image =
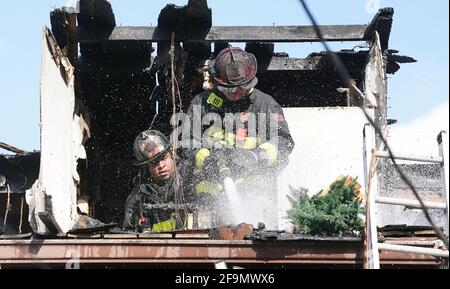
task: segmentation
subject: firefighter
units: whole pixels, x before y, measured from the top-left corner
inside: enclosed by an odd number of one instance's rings
[[[138,135],[134,142],[133,149],[134,154],[137,161],[136,165],[140,166],[140,172],[138,176],[135,180],[135,186],[126,200],[125,209],[125,214],[123,227],[127,230],[160,232],[171,231],[177,229],[182,229],[184,226],[186,212],[183,210],[175,210],[173,204],[177,203],[184,203],[183,199],[175,203],[177,185],[180,190],[181,181],[172,152],[170,142],[161,132],[153,130],[146,130]],[[172,203],[172,208],[168,205]]]
[[[255,88],[258,82],[256,75],[257,71],[257,62],[254,55],[236,47],[227,47],[220,52],[215,59],[211,60],[208,68],[212,86],[198,95],[192,100],[188,113],[194,128],[198,123],[198,116],[201,115],[201,132],[196,134],[191,128],[191,137],[193,141],[193,146],[190,151],[196,170],[193,186],[193,190],[200,195],[209,194],[216,195],[223,191],[222,178],[229,176],[237,183],[242,183],[254,176],[269,175],[271,180],[288,162],[288,157],[295,146],[281,107],[271,96]],[[209,119],[222,120],[207,124],[205,117]]]

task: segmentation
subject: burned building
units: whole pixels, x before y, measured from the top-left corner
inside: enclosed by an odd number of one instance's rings
[[[63,264],[73,256],[59,255],[56,249],[81,251],[79,258],[83,264],[106,264],[112,262],[132,262],[138,264],[213,264],[219,260],[225,260],[231,264],[274,265],[293,264],[300,267],[309,264],[361,267],[364,259],[362,238],[336,238],[326,239],[304,236],[288,236],[261,230],[245,241],[212,240],[212,236],[224,236],[203,230],[157,234],[113,234],[108,230],[122,220],[125,200],[132,187],[136,171],[131,150],[135,136],[152,125],[168,134],[172,128],[169,121],[172,113],[186,110],[191,99],[203,90],[205,63],[230,43],[242,43],[247,51],[255,55],[258,62],[258,88],[274,97],[285,111],[295,138],[300,140],[287,168],[281,174],[277,185],[278,207],[275,230],[282,227],[287,204],[286,197],[289,186],[305,186],[315,193],[340,174],[347,173],[364,179],[363,130],[367,122],[359,107],[367,108],[383,131],[389,123],[387,112],[387,74],[398,72],[400,64],[415,62],[413,58],[400,55],[388,46],[394,12],[392,8],[381,9],[369,24],[319,26],[325,41],[353,42],[361,41],[367,44],[365,49],[336,51],[348,71],[354,84],[364,94],[363,99],[344,82],[327,52],[315,52],[304,58],[292,58],[285,53],[275,51],[275,43],[296,43],[321,41],[312,26],[225,27],[213,26],[213,13],[205,0],[189,0],[186,6],[167,5],[160,13],[157,27],[133,27],[117,26],[111,4],[104,0],[80,0],[79,11],[56,9],[50,15],[52,27],[43,29],[43,59],[41,81],[41,152],[32,156],[40,158],[40,173],[35,166],[27,181],[16,193],[27,191],[34,235],[58,237],[62,239],[45,241],[39,252],[28,251],[30,240],[0,241],[0,264],[23,264],[33,259],[45,263],[55,259],[57,264]],[[422,254],[385,252],[380,255],[384,265],[436,267],[441,264],[442,259]],[[87,230],[74,230],[82,214],[102,221]],[[116,255],[107,255],[112,245],[120,247]],[[0,167],[10,173],[6,157]],[[371,130],[370,138],[379,145],[380,141]],[[229,239],[238,238],[239,232],[229,232]],[[14,175],[5,174],[10,184],[14,183]],[[335,139],[335,131],[340,130],[340,140]],[[10,247],[21,253],[11,255]],[[335,142],[334,148],[329,147],[330,140]],[[266,240],[279,242],[275,246]]]

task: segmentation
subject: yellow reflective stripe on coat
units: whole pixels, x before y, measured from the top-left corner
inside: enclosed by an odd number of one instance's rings
[[[203,169],[204,165],[205,159],[211,155],[211,153],[209,149],[204,148],[204,149],[199,150],[196,155],[195,158],[196,163],[196,167],[201,170]]]
[[[175,217],[173,214],[170,220],[163,221],[159,223],[153,224],[152,229],[152,231],[157,232],[161,232],[172,231],[176,229],[176,222]]]
[[[266,152],[268,159],[268,164],[271,166],[273,166],[277,164],[278,155],[278,151],[276,146],[275,145],[268,142],[264,143],[265,144],[260,145],[260,148],[264,149]]]
[[[219,184],[214,182],[206,181],[201,181],[196,187],[196,192],[199,193],[204,193],[212,195],[216,195],[220,192],[222,191],[222,186]]]

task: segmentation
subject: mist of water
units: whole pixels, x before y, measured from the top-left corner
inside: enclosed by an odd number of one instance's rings
[[[231,219],[232,225],[237,225],[245,219],[243,215],[242,201],[239,195],[235,182],[229,177],[228,177],[224,179],[224,188],[230,205],[231,215]]]
[[[276,205],[273,207],[273,202],[277,203],[266,196],[270,195],[261,191],[261,188],[252,190],[252,189],[248,187],[242,188],[242,191],[237,188],[235,182],[230,178],[224,179],[224,187],[227,198],[229,209],[229,218],[228,222],[232,225],[238,225],[242,223],[251,224],[256,227],[260,223],[264,223],[272,229],[275,229],[274,219],[276,219],[277,213]]]

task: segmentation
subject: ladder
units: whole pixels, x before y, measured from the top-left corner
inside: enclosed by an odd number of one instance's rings
[[[377,150],[375,143],[375,133],[374,128],[367,123],[364,128],[364,171],[366,192],[367,196],[366,213],[366,258],[365,267],[369,269],[380,269],[380,260],[379,251],[390,251],[410,253],[430,255],[440,257],[449,258],[449,253],[448,248],[446,250],[413,246],[408,246],[385,243],[378,242],[377,221],[377,211],[376,204],[382,204],[421,208],[420,204],[417,200],[386,197],[382,197],[378,195],[378,173],[377,169],[380,159],[384,159],[389,158],[389,153],[385,151],[383,143]],[[444,234],[448,239],[449,233],[449,167],[448,148],[449,150],[448,135],[445,131],[441,131],[437,138],[439,149],[439,156],[424,156],[400,154],[394,154],[394,159],[403,160],[416,161],[426,163],[439,164],[441,168],[442,192],[443,202],[424,202],[429,209],[440,209],[446,211],[445,228]]]

